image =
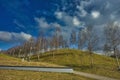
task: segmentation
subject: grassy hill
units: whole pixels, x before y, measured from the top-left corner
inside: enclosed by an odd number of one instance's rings
[[[0,65],[4,65],[15,66],[37,66],[50,67],[63,67],[58,65],[57,65],[44,62],[35,62],[29,61],[31,62],[26,61],[22,61],[22,59],[17,58],[9,56],[4,54],[0,54]]]
[[[24,71],[10,70],[0,70],[0,80],[95,80],[93,79],[82,77],[78,75],[63,73],[59,73],[45,72],[38,72],[28,71]]]
[[[94,65],[94,66],[92,69],[90,66],[90,57],[88,53],[88,52],[78,50],[68,49],[62,49],[60,50],[59,50],[47,52],[44,54],[42,54],[39,60],[39,62],[43,62],[52,63],[64,66],[68,66],[74,68],[76,70],[85,72],[97,74],[110,77],[115,78],[116,78],[120,79],[120,72],[116,69],[117,67],[115,59],[113,59],[113,58],[100,55],[96,54],[93,55]],[[32,61],[38,61],[37,58],[37,56],[35,55],[31,57]]]
[[[82,77],[78,75],[64,73],[60,73],[40,72],[30,71],[26,71],[10,70],[4,70],[0,69],[0,80],[94,80],[92,79],[87,78],[83,77]],[[21,59],[15,58],[4,54],[0,54],[0,65],[4,65],[17,66],[15,65],[20,66],[38,66],[53,67],[63,67],[58,65],[57,65],[44,62],[28,62],[26,61],[22,62]]]

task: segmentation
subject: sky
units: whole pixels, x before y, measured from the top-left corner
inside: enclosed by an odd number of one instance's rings
[[[103,29],[101,28],[109,22],[112,21],[119,25],[120,19],[120,0],[0,0],[0,50],[6,50],[11,47],[18,45],[23,42],[28,40],[32,37],[36,38],[41,30],[42,31],[45,33],[45,36],[50,36],[52,35],[54,30],[56,27],[60,27],[62,29],[62,33],[64,36],[65,37],[69,37],[70,35],[71,30],[78,30],[85,27],[86,25],[91,24],[97,27],[96,28],[96,29],[98,32]]]

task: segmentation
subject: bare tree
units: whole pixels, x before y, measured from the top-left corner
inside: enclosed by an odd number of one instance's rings
[[[70,43],[72,46],[76,45],[76,33],[73,29],[70,37]],[[74,47],[73,46],[73,48],[74,48]]]
[[[55,48],[58,49],[60,45],[60,43],[58,42],[60,42],[59,38],[60,40],[61,31],[60,27],[56,27],[55,30],[54,40],[55,44]]]
[[[86,37],[86,33],[85,30],[80,30],[78,34],[78,49],[83,49],[85,45],[84,43],[85,43],[87,35]]]
[[[84,45],[87,47],[87,49],[90,55],[90,62],[91,62],[91,67],[93,67],[93,51],[97,49],[97,44],[99,39],[95,32],[94,32],[95,31],[93,26],[89,26],[85,28],[81,33],[81,39],[80,40],[83,41],[80,43],[81,46]],[[81,44],[83,44],[81,45]]]
[[[64,46],[64,48],[69,48],[69,44],[67,39],[66,38],[63,42]]]
[[[30,57],[33,53],[34,43],[34,38],[31,37],[29,40],[29,50],[28,54],[29,52],[28,57],[28,61],[30,61]]]
[[[118,59],[117,53],[117,49],[120,44],[120,27],[119,27],[112,22],[113,23],[111,23],[104,27],[104,32],[106,40],[106,43],[105,43],[109,48],[108,47],[109,51],[113,51],[114,55],[116,59],[116,62],[119,69],[120,69],[120,65]]]
[[[41,47],[41,39],[42,38],[38,37],[35,45],[35,50],[37,51],[35,51],[37,55],[38,61],[39,59],[39,55]]]
[[[43,47],[44,51],[47,51],[48,47],[48,42],[47,38],[43,38]]]
[[[60,35],[59,38],[59,45],[62,49],[64,45],[64,42],[63,35]]]

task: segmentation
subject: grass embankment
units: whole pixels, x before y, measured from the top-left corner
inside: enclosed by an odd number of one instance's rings
[[[15,66],[37,66],[50,67],[63,67],[58,65],[57,65],[44,62],[35,62],[29,61],[31,62],[26,61],[22,61],[22,59],[15,58],[7,55],[1,54],[0,55],[0,65],[4,65]]]
[[[1,70],[0,68],[0,80],[94,80],[92,79],[87,78],[83,77],[82,77],[78,75],[64,73],[60,73],[44,72],[40,72],[30,71],[26,71],[10,70]],[[39,66],[54,67],[58,67],[58,65],[50,64],[51,63],[36,62],[26,62],[28,61],[22,62],[21,59],[13,58],[13,57],[2,54],[0,54],[0,65],[4,65],[17,66],[15,65],[20,66]]]
[[[88,53],[88,52],[76,50],[68,49],[61,49],[63,50],[51,51],[46,53],[42,55],[41,54],[40,61],[41,62],[45,62],[52,63],[60,65],[67,66],[74,68],[76,70],[85,72],[90,73],[101,75],[110,77],[115,78],[116,78],[120,79],[120,72],[118,71],[117,70],[115,58],[114,60],[113,58],[100,55],[96,54],[93,55],[94,65],[92,69],[90,66],[90,57]],[[37,56],[33,55],[35,56],[32,56],[32,60],[35,61],[37,61]],[[54,57],[53,55],[54,53]]]
[[[23,71],[9,70],[0,70],[0,80],[94,80],[92,79],[91,79],[79,76],[79,75],[70,74],[62,73],[55,73],[43,72],[39,72],[27,71]]]

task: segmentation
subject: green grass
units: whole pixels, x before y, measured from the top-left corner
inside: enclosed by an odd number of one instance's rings
[[[31,62],[25,61],[23,63],[22,59],[17,58],[9,56],[4,54],[0,54],[0,65],[4,65],[15,66],[37,66],[50,67],[62,67],[64,66],[55,65],[57,64],[52,64],[44,62],[35,62],[29,61]]]
[[[91,79],[79,76],[79,75],[70,74],[64,73],[57,73],[43,72],[38,72],[28,71],[24,71],[10,70],[0,70],[0,80],[94,80],[92,79]]]
[[[115,59],[113,59],[113,58],[100,55],[96,54],[93,55],[94,62],[94,66],[92,69],[90,66],[90,57],[88,53],[89,52],[79,51],[81,50],[65,49],[60,49],[62,50],[52,51],[48,52],[42,55],[41,56],[39,62],[43,62],[52,63],[60,65],[67,66],[74,68],[76,70],[85,72],[90,73],[101,75],[109,77],[116,78],[120,79],[120,72],[118,71],[117,70]],[[31,58],[33,61],[37,61],[37,56],[35,55]],[[54,52],[54,56],[53,58],[53,54]]]
[[[82,77],[78,75],[64,73],[60,73],[46,72],[40,72],[30,71],[26,71],[10,70],[4,70],[0,69],[0,80],[95,80],[93,79]],[[26,61],[22,62],[21,59],[15,58],[4,54],[0,54],[0,65],[4,65],[17,66],[15,65],[20,66],[37,66],[52,67],[64,67],[62,66],[57,65],[44,62],[28,62]]]

